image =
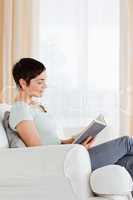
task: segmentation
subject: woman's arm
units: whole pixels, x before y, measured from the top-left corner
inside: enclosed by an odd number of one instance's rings
[[[22,139],[26,146],[30,147],[31,146],[38,146],[42,145],[42,142],[37,130],[33,121],[31,120],[24,120],[19,123],[18,124],[16,127],[16,129],[21,139]]]
[[[95,139],[90,136],[80,145],[82,145],[88,150],[94,146]],[[76,140],[72,137],[73,138],[70,138],[66,140],[61,140],[61,144],[72,144],[73,143],[74,145],[74,140]]]
[[[61,140],[61,144],[72,144],[73,143],[75,139],[73,137],[65,140]]]

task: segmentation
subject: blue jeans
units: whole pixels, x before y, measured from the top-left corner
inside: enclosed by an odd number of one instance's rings
[[[88,150],[90,156],[92,168],[92,170],[94,170],[103,166],[105,166],[111,164],[117,164],[125,167],[133,178],[133,138],[127,136],[123,136],[123,137],[118,138],[107,142],[96,146]]]

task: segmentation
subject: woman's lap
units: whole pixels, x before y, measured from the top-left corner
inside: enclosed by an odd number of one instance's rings
[[[123,137],[118,138],[107,142],[96,146],[88,150],[90,156],[92,168],[92,170],[94,170],[100,167],[105,166],[111,164],[118,164],[116,163],[126,155],[133,155],[133,139],[127,136],[123,136]],[[121,162],[117,163],[120,164],[120,163]],[[121,164],[123,163],[122,161]]]

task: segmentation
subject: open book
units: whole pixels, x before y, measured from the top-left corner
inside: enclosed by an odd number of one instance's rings
[[[93,138],[96,137],[97,134],[99,133],[107,126],[103,116],[101,113],[100,115],[97,115],[99,116],[95,119],[82,131],[81,132],[77,137],[74,142],[74,143],[81,144],[83,142],[90,136]]]

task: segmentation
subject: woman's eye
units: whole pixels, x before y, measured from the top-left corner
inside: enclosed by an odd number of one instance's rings
[[[42,83],[42,82],[38,82],[39,85],[44,83]]]

